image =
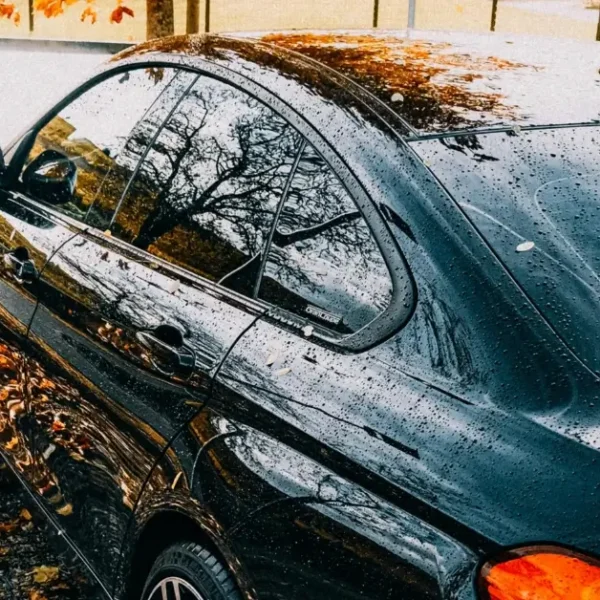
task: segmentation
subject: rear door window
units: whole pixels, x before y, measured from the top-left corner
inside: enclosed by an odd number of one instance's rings
[[[252,295],[276,212],[301,143],[300,135],[282,118],[260,101],[225,83],[201,76],[154,141],[123,201],[112,227],[112,234],[137,247],[206,278],[247,295]]]
[[[274,232],[259,292],[261,299],[336,332],[346,334],[356,332],[384,312],[392,298],[392,283],[387,266],[367,224],[352,198],[340,180],[320,154],[311,146],[307,144],[299,161]]]

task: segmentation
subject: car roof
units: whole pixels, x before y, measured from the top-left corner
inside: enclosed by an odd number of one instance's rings
[[[182,55],[192,64],[195,57],[209,60],[218,50],[226,53],[228,49],[243,50],[246,58],[279,69],[283,76],[298,75],[302,62],[308,70],[320,69],[325,77],[351,90],[376,112],[395,116],[405,137],[418,138],[476,130],[541,127],[600,123],[600,47],[597,43],[532,37],[438,32],[373,31],[299,31],[233,34],[225,36],[178,36],[147,42],[117,55],[116,61],[150,52]]]

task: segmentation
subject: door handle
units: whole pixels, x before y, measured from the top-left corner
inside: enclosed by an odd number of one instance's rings
[[[5,265],[12,274],[17,282],[21,284],[31,283],[37,279],[38,273],[34,262],[29,258],[29,254],[26,248],[20,247],[12,251],[8,252],[3,255]]]
[[[187,378],[192,374],[195,364],[195,352],[183,343],[183,337],[178,330],[170,326],[160,326],[152,331],[140,331],[136,332],[136,338],[147,351],[149,360],[154,368],[161,373],[168,376],[177,376],[181,378]]]

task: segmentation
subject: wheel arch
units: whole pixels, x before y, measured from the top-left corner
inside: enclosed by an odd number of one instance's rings
[[[120,570],[120,581],[116,588],[114,596],[116,600],[139,600],[141,595],[146,578],[154,562],[163,551],[174,543],[192,541],[204,546],[228,568],[243,597],[248,600],[256,600],[256,594],[242,565],[230,548],[223,532],[219,532],[210,516],[199,511],[187,512],[179,507],[175,508],[171,506],[157,509],[131,532]]]

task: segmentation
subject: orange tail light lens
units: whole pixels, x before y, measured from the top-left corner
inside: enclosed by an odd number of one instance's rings
[[[600,562],[569,551],[548,547],[538,547],[529,549],[514,551],[506,555],[504,559],[486,564],[481,571],[480,585],[483,598],[487,600],[600,600]]]

